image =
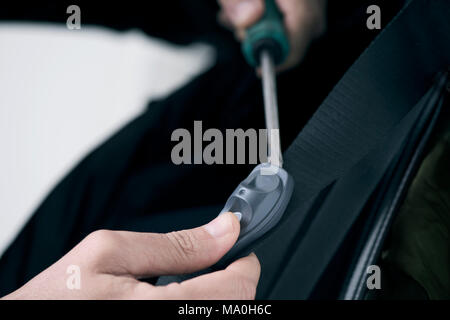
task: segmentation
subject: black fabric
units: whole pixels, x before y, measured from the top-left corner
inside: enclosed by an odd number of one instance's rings
[[[214,67],[166,99],[152,102],[144,113],[87,156],[48,196],[0,260],[0,296],[13,291],[61,257],[90,232],[102,228],[155,232],[164,232],[197,226],[216,216],[228,195],[250,170],[251,166],[234,165],[220,166],[174,166],[170,158],[170,135],[175,128],[191,128],[194,120],[203,120],[203,128],[260,128],[264,127],[260,82],[252,70],[244,61],[238,45],[233,39],[231,33],[218,27],[215,22],[216,6],[202,15],[195,11],[196,5],[177,4],[174,13],[157,15],[158,9],[168,7],[159,1],[145,10],[140,6],[121,16],[123,8],[97,6],[97,11],[88,9],[90,4],[82,3],[82,14],[93,24],[96,17],[103,17],[100,22],[119,29],[141,27],[150,34],[161,36],[179,43],[206,40],[218,47],[218,61]],[[303,64],[291,71],[280,75],[278,80],[282,145],[288,146],[335,83],[376,33],[365,28],[367,2],[349,2],[349,4],[330,5],[329,33],[312,47]],[[0,18],[6,20],[43,19],[62,23],[66,17],[62,4],[12,6],[2,2]],[[282,253],[288,247],[281,237],[272,241],[265,252],[259,250],[263,267],[260,296],[267,297],[276,271],[267,255],[273,246]],[[384,7],[390,9],[383,12],[384,21],[398,8],[400,2],[386,1]],[[161,22],[160,16],[169,16],[177,22],[170,20]],[[298,205],[299,198],[293,200],[292,208]],[[295,166],[288,164],[288,168],[295,174]],[[148,18],[147,11],[155,18],[153,22]],[[347,18],[350,11],[353,19]],[[295,237],[295,230],[290,230]]]
[[[354,264],[348,268],[349,281],[343,286],[341,297],[345,299],[361,299],[365,297],[367,292],[366,280],[367,276],[366,270],[371,265],[377,264],[381,255],[381,251],[394,218],[402,205],[411,182],[416,175],[419,166],[428,150],[429,141],[439,120],[448,121],[448,114],[441,110],[448,111],[449,106],[446,87],[449,83],[448,74],[439,74],[435,84],[420,102],[423,110],[418,119],[408,134],[403,139],[405,146],[398,153],[395,160],[391,166],[391,170],[385,174],[377,192],[372,196],[375,200],[371,204],[365,226],[360,243],[360,247],[356,251],[353,258]]]
[[[394,156],[393,149],[388,151],[389,144],[383,143],[380,150],[369,157],[360,169],[355,172],[349,169],[370,150],[384,139],[396,141],[392,127],[397,124],[404,125],[401,121],[431,86],[433,79],[438,72],[446,70],[450,64],[450,42],[448,30],[450,30],[450,4],[446,1],[418,1],[410,2],[358,60],[330,94],[320,108],[285,154],[285,168],[295,179],[296,191],[277,231],[263,241],[255,251],[264,263],[264,271],[259,291],[260,297],[281,298],[308,298],[324,269],[336,252],[345,234],[340,234],[351,226],[352,221],[345,222],[352,214],[361,212],[372,191],[366,188],[374,188],[386,169],[381,170],[380,166]],[[348,175],[336,182],[325,201],[321,197],[319,209],[314,201],[321,190],[346,171]],[[406,130],[415,122],[411,120],[402,130]]]

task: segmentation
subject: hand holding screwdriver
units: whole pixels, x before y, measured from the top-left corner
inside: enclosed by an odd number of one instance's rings
[[[290,48],[289,53],[286,59],[277,69],[280,70],[286,70],[298,64],[303,57],[311,41],[322,34],[325,29],[325,14],[326,0],[274,0],[283,17],[283,23],[286,30]],[[263,16],[266,8],[266,4],[265,0],[219,0],[222,7],[220,18],[224,24],[234,29],[237,37],[242,41],[246,38],[247,29],[256,24]]]

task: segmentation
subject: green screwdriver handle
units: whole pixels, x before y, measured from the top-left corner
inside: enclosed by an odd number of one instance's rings
[[[272,56],[276,65],[279,65],[283,63],[287,57],[290,49],[289,42],[283,22],[283,17],[274,0],[265,0],[265,12],[262,18],[255,24],[246,30],[246,37],[242,44],[242,49],[247,62],[254,67],[258,67],[260,63],[260,55],[263,50],[267,50]]]

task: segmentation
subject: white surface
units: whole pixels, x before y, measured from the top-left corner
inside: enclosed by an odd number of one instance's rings
[[[99,28],[87,28],[71,31],[62,25],[0,24],[0,252],[1,254],[49,190],[87,153],[142,110],[150,98],[163,96],[186,82],[193,76],[210,66],[213,60],[213,50],[202,44],[181,48],[150,38],[138,31],[121,33]]]

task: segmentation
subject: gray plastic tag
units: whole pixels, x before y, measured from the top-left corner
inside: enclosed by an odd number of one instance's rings
[[[240,221],[241,227],[239,238],[233,247],[220,261],[217,265],[221,266],[227,264],[239,254],[274,227],[280,220],[287,206],[292,195],[294,184],[292,177],[283,169],[272,165],[268,163],[264,163],[257,166],[244,181],[241,182],[228,199],[221,213],[230,212],[234,213]]]

